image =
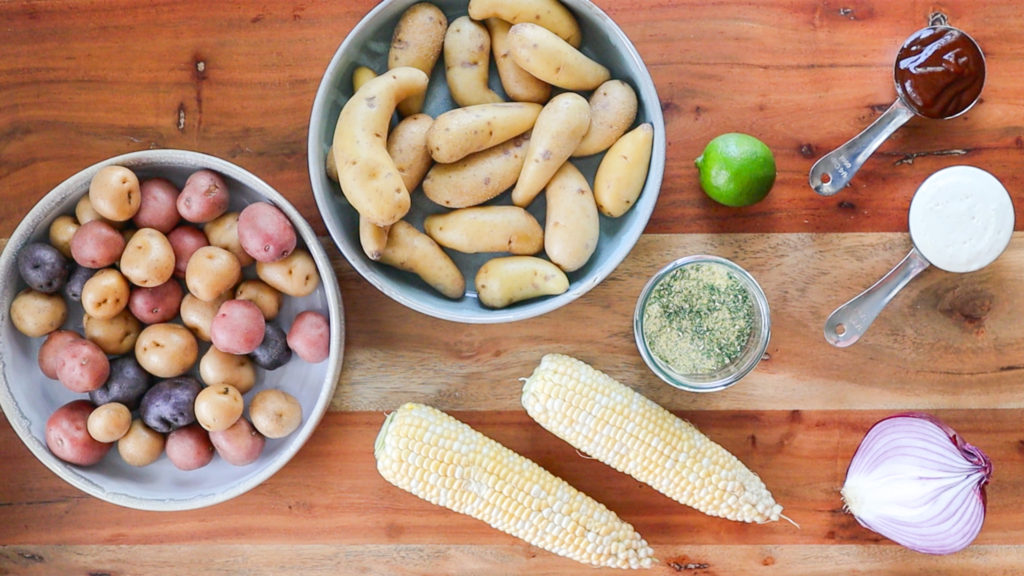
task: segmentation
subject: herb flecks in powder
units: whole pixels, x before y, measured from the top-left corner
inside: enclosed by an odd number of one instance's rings
[[[697,263],[684,266],[669,273],[653,288],[643,312],[643,334],[651,354],[680,374],[698,375],[713,373],[734,361],[744,350],[753,331],[754,317],[754,305],[745,285],[727,269],[716,264]]]

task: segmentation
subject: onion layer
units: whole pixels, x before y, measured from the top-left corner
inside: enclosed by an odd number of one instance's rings
[[[913,550],[928,554],[949,554],[967,547],[980,532],[984,520],[986,504],[984,488],[992,474],[992,463],[981,450],[967,443],[954,431],[931,415],[919,413],[906,413],[882,419],[869,430],[853,457],[841,492],[846,508],[861,525]]]

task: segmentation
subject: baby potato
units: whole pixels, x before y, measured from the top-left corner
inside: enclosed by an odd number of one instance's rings
[[[206,223],[218,217],[227,211],[230,198],[228,187],[222,176],[214,171],[206,169],[200,169],[189,176],[176,200],[176,206],[181,217],[190,222],[197,223]]]
[[[32,289],[46,293],[57,293],[63,289],[70,275],[71,264],[58,249],[45,242],[38,241],[29,243],[18,250],[16,257],[16,264],[21,279]]]
[[[569,158],[590,126],[590,111],[588,102],[581,95],[571,92],[563,92],[550,100],[544,107],[538,117],[525,156],[523,167],[511,195],[513,204],[524,207],[528,206],[556,172]]]
[[[293,351],[303,360],[310,363],[318,363],[328,359],[330,351],[330,323],[326,316],[316,311],[306,310],[296,316],[286,336],[286,342],[289,348]]]
[[[297,236],[293,225],[286,215],[277,207],[267,202],[260,201],[249,204],[239,213],[237,229],[238,239],[244,251],[256,261],[265,262],[277,261],[287,256],[294,250],[297,243]]]
[[[131,289],[129,282],[116,268],[106,268],[96,272],[84,285],[82,293],[82,306],[86,313],[94,318],[105,319],[114,317],[127,307]]]
[[[214,246],[204,246],[195,251],[186,267],[185,280],[188,291],[203,301],[212,301],[235,287],[241,277],[241,266],[236,257],[225,249]]]
[[[353,81],[353,93],[357,91],[369,80],[377,76],[376,72],[367,66],[358,66],[353,72],[352,83]]]
[[[30,338],[41,337],[60,328],[67,318],[67,305],[60,294],[46,294],[27,288],[18,293],[12,301],[10,308],[10,319],[17,330]]]
[[[119,355],[131,352],[142,329],[142,324],[128,309],[124,309],[117,314],[109,318],[101,319],[85,314],[83,318],[83,329],[85,338],[93,342],[101,348],[104,353],[111,355]]]
[[[566,162],[555,174],[547,185],[545,193],[547,202],[544,241],[545,252],[551,261],[567,272],[578,270],[588,261],[596,249],[600,232],[600,224],[598,211],[593,193],[584,175],[570,162]]]
[[[140,419],[135,419],[131,423],[127,432],[117,441],[117,450],[122,459],[128,464],[135,467],[144,467],[156,461],[164,451],[165,441],[165,435],[150,428]]]
[[[76,339],[67,343],[62,350],[62,357],[57,367],[58,380],[71,391],[79,393],[86,393],[101,388],[110,374],[110,363],[104,352],[94,343],[85,339]]]
[[[452,164],[435,164],[428,172],[423,182],[423,191],[428,198],[437,204],[450,208],[461,208],[478,205],[499,195],[514,185],[519,177],[524,164],[531,135],[527,133],[492,148],[478,152]]]
[[[389,232],[387,244],[379,261],[390,266],[416,274],[429,285],[443,295],[452,299],[461,299],[465,291],[465,280],[460,270],[439,245],[427,235],[420,232],[412,225],[402,220],[394,224]]]
[[[255,394],[250,403],[249,413],[253,426],[264,436],[268,438],[284,438],[296,430],[302,422],[302,406],[295,397],[281,389],[266,389]]]
[[[520,102],[530,102],[544,104],[551,96],[551,86],[528,73],[512,59],[507,38],[511,23],[503,19],[491,17],[486,19],[484,23],[490,34],[492,49],[497,70],[502,86],[507,94],[512,100]]]
[[[172,279],[162,284],[151,288],[137,287],[132,289],[129,298],[128,307],[132,314],[141,321],[147,324],[169,322],[179,314],[181,302],[184,296],[184,291],[177,280]]]
[[[425,218],[424,225],[425,232],[441,246],[467,253],[494,252],[508,252],[514,254],[535,254],[543,248],[544,240],[544,231],[534,216],[519,206],[490,205],[458,209],[450,212],[429,215]]]
[[[57,380],[57,368],[61,360],[64,347],[70,342],[82,338],[79,334],[70,330],[56,330],[48,334],[40,348],[37,356],[38,364],[42,373],[50,379]]]
[[[94,408],[88,400],[78,399],[67,403],[56,409],[47,420],[45,428],[45,441],[48,448],[56,457],[66,462],[80,466],[90,466],[98,463],[105,457],[112,445],[95,440],[88,432],[88,419]]]
[[[504,0],[470,0],[468,7],[469,16],[476,21],[495,18],[514,24],[529,22],[539,25],[556,34],[575,48],[581,46],[582,36],[579,24],[568,9],[557,0],[518,0],[511,2]]]
[[[533,127],[542,108],[541,104],[516,102],[503,102],[499,103],[482,104],[453,109],[439,115],[434,121],[426,135],[426,140],[429,153],[435,161],[443,163],[455,162],[473,153],[490,148],[528,131]]]
[[[485,27],[467,16],[461,16],[451,22],[445,34],[443,52],[446,79],[452,98],[458,106],[502,102],[504,98],[489,88],[488,82],[490,59],[490,37]]]
[[[203,231],[210,245],[216,246],[229,251],[237,257],[241,266],[245,267],[250,265],[255,261],[241,246],[238,234],[238,228],[239,212],[228,212],[203,225]]]
[[[424,176],[431,166],[433,161],[427,145],[427,134],[434,122],[433,118],[426,114],[414,114],[401,120],[391,131],[387,139],[386,148],[401,176],[406,188],[410,193],[418,187]]]
[[[364,217],[360,215],[358,223],[360,244],[367,257],[374,261],[378,260],[386,245],[390,226],[377,226]]]
[[[302,248],[297,248],[287,257],[275,262],[257,262],[256,271],[258,278],[275,289],[287,295],[295,297],[302,297],[311,294],[319,285],[319,277],[316,264],[309,252]]]
[[[170,432],[166,438],[164,450],[168,458],[175,467],[184,471],[196,470],[205,466],[212,461],[215,451],[208,432],[197,423],[193,423]]]
[[[79,223],[73,216],[67,215],[60,215],[51,224],[48,230],[48,236],[50,244],[60,251],[66,258],[72,258],[70,243],[72,238],[79,227]]]
[[[209,432],[210,439],[218,455],[228,463],[237,466],[244,466],[255,462],[261,454],[265,445],[265,437],[257,431],[247,419],[243,417],[237,420],[234,425],[223,431]]]
[[[176,201],[180,192],[174,184],[164,178],[151,178],[140,182],[140,207],[131,221],[139,228],[153,228],[166,235],[177,226],[180,220],[180,215],[177,210]]]
[[[136,175],[129,168],[113,165],[102,168],[94,174],[90,182],[88,194],[92,207],[103,217],[113,221],[122,222],[131,220],[138,211],[141,204],[140,183]]]
[[[537,78],[554,86],[569,90],[585,91],[594,89],[604,82],[610,79],[610,71],[604,66],[588,57],[554,33],[541,26],[530,23],[522,23],[511,26],[508,35],[509,47],[512,58],[518,65]]]
[[[386,226],[402,218],[409,210],[411,203],[409,192],[393,160],[387,151],[386,141],[392,115],[398,103],[413,94],[425,92],[429,78],[423,71],[410,67],[398,67],[366,82],[344,105],[339,116],[333,136],[333,151],[342,193],[357,212],[378,226]]]
[[[87,420],[87,428],[90,435],[99,442],[108,443],[116,442],[128,432],[132,422],[131,412],[123,403],[111,402],[99,406],[91,412]]]
[[[185,278],[187,265],[193,255],[199,248],[211,245],[203,231],[191,225],[180,225],[167,234],[167,239],[171,244],[175,257],[174,275],[179,278]]]
[[[291,360],[292,352],[287,343],[287,335],[276,323],[266,323],[264,338],[257,348],[248,355],[255,365],[266,370],[275,370],[286,364]]]
[[[180,313],[183,324],[191,330],[197,338],[207,342],[211,341],[210,330],[213,318],[222,303],[228,300],[231,296],[231,292],[226,292],[217,298],[209,302],[201,300],[192,294],[186,293],[181,302]]]
[[[562,294],[569,289],[569,281],[564,271],[551,262],[535,256],[520,256],[496,257],[484,263],[478,271],[475,280],[475,285],[481,304],[490,308],[503,308],[517,302],[542,296]]]
[[[253,302],[261,312],[263,316],[266,320],[273,320],[278,314],[283,303],[283,294],[269,285],[262,281],[257,279],[243,280],[236,289],[234,297],[240,300],[244,300]]]
[[[195,400],[195,410],[196,420],[206,431],[220,431],[225,430],[234,424],[241,416],[244,410],[244,401],[241,392],[230,385],[223,384],[215,386],[208,386],[200,391]]]
[[[210,330],[211,341],[213,346],[225,352],[235,354],[248,354],[254,351],[263,340],[265,333],[266,321],[258,307],[252,301],[232,299],[223,303],[218,310],[211,323]]]
[[[653,126],[649,123],[644,123],[624,135],[615,142],[602,159],[594,178],[594,192],[597,205],[602,214],[611,217],[619,217],[629,210],[635,203],[642,191],[648,174],[653,145]]]
[[[119,266],[122,273],[133,285],[144,287],[154,287],[165,283],[172,278],[175,268],[175,255],[172,245],[165,235],[156,229],[148,228],[142,228],[135,232],[127,243],[121,257]]]
[[[170,378],[184,374],[192,367],[198,356],[198,345],[194,335],[185,326],[169,323],[149,325],[140,333],[135,345],[135,356],[140,365],[149,373],[160,378]]]
[[[430,76],[441,53],[448,24],[447,18],[440,8],[428,2],[421,2],[411,6],[404,11],[395,27],[388,55],[388,69],[406,66],[417,68]],[[397,110],[403,116],[409,116],[421,112],[425,93],[417,93],[398,103]]]
[[[249,392],[255,385],[256,373],[253,363],[247,355],[236,355],[221,351],[211,346],[199,361],[199,372],[201,380],[208,386],[231,385],[242,394]]]
[[[72,256],[76,263],[84,267],[97,269],[109,266],[118,261],[124,249],[126,241],[122,235],[108,223],[102,220],[92,220],[81,225],[71,238],[70,245]]]
[[[635,120],[638,108],[638,101],[635,92],[629,84],[620,80],[609,80],[597,88],[591,95],[589,99],[591,118],[589,129],[573,154],[574,157],[586,156],[605,151],[628,130]]]

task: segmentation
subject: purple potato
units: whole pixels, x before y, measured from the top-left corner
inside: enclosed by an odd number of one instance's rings
[[[202,387],[202,383],[190,376],[181,376],[161,381],[151,387],[141,399],[139,410],[142,421],[149,427],[157,432],[168,433],[195,422],[194,402]]]
[[[76,264],[73,269],[64,287],[63,293],[66,298],[75,302],[81,302],[82,293],[85,283],[99,270],[82,266]]]
[[[288,346],[286,333],[278,326],[267,322],[263,339],[259,346],[249,355],[256,365],[267,370],[274,370],[284,365],[291,359],[292,351]]]
[[[63,288],[70,274],[69,260],[55,248],[47,243],[39,242],[34,242],[24,246],[17,254],[17,265],[22,279],[34,290],[48,294],[56,293]]]
[[[151,377],[139,364],[133,356],[123,356],[111,361],[110,368],[110,375],[106,383],[100,388],[89,393],[90,400],[97,406],[112,402],[118,402],[133,410],[137,408],[141,399],[150,387]]]

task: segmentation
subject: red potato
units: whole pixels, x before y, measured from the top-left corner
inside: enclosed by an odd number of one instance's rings
[[[258,262],[274,262],[290,255],[295,248],[297,241],[295,229],[285,214],[278,208],[266,202],[255,202],[243,209],[239,216],[237,228],[238,239],[243,250]]]
[[[175,256],[174,276],[180,278],[184,278],[188,262],[192,255],[201,248],[209,245],[209,241],[203,232],[199,229],[193,226],[187,225],[181,225],[172,230],[167,236],[168,241],[170,242]]]
[[[174,184],[165,179],[159,178],[152,178],[142,182],[140,186],[141,201],[138,211],[133,218],[133,222],[137,228],[153,228],[166,235],[178,225],[180,218],[176,204],[179,191]]]
[[[210,439],[218,455],[232,465],[243,466],[255,462],[261,454],[265,445],[265,437],[257,431],[247,419],[242,417],[226,430],[209,433]]]
[[[102,460],[113,445],[96,441],[89,433],[87,423],[94,407],[88,400],[75,400],[58,408],[47,421],[45,429],[45,440],[48,448],[56,457],[66,462],[82,466],[91,466]]]
[[[38,362],[40,369],[44,375],[53,380],[57,380],[57,369],[62,358],[63,350],[69,342],[76,340],[81,339],[81,335],[73,331],[67,330],[56,330],[48,335],[41,346],[38,353]]]
[[[85,393],[98,389],[105,383],[110,373],[110,363],[102,349],[94,342],[84,339],[77,339],[67,343],[63,348],[57,371],[58,380],[66,387],[74,392]]]
[[[184,294],[184,290],[176,280],[172,279],[164,283],[151,288],[137,287],[133,288],[129,297],[128,306],[132,314],[142,322],[146,324],[156,324],[172,321],[179,313]]]
[[[233,299],[222,303],[211,323],[210,333],[212,345],[221,351],[233,354],[248,354],[257,348],[263,340],[266,327],[264,315],[256,304],[248,300]]]
[[[94,220],[81,225],[71,238],[70,247],[72,257],[80,266],[96,269],[107,267],[118,261],[124,249],[126,242],[122,234],[107,222],[100,220]]]
[[[190,175],[177,198],[176,204],[178,212],[185,220],[195,223],[203,223],[212,221],[226,212],[229,204],[229,193],[227,185],[220,175],[210,170],[202,169]]]
[[[164,451],[168,458],[175,467],[181,470],[188,471],[194,470],[204,467],[212,461],[215,451],[208,432],[195,422],[190,425],[177,429],[167,435]]]
[[[328,358],[330,349],[330,328],[329,321],[324,315],[314,311],[304,311],[297,315],[287,335],[287,344],[300,358],[309,363],[318,363]]]

